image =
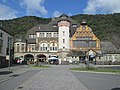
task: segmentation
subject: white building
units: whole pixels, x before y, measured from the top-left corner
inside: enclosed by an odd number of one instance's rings
[[[27,31],[26,36],[25,34],[25,38],[27,41],[25,45],[25,42],[16,40],[14,44],[15,49],[14,50],[15,52],[14,56],[16,57],[20,56],[19,57],[23,56],[25,59],[30,60],[34,58],[35,60],[35,58],[41,61],[41,60],[43,61],[47,59],[51,55],[58,55],[60,60],[64,61],[65,60],[66,62],[66,56],[68,53],[70,49],[70,38],[74,33],[76,29],[78,26],[79,25],[68,16],[64,14],[60,15],[62,16],[52,19],[48,24],[42,25],[41,24],[39,25],[34,26],[34,27]],[[26,50],[25,52],[20,49],[23,47],[23,43],[26,48]]]
[[[6,59],[9,59],[9,53],[10,53],[10,51],[12,51],[12,48],[13,46],[12,46],[12,43],[13,43],[12,37],[13,38],[11,35],[4,31],[2,28],[0,28],[0,65],[1,67],[4,67],[4,64],[6,66],[6,63],[7,63]],[[12,53],[11,53],[11,56],[12,56]],[[9,51],[9,50],[11,50]],[[9,49],[10,48],[10,49]],[[12,58],[12,57],[11,58]]]

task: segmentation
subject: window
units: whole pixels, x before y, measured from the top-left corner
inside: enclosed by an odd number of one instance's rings
[[[53,42],[50,44],[50,51],[57,51],[57,43]]]
[[[90,41],[89,42],[89,47],[96,47],[96,41],[94,40]]]
[[[73,46],[77,48],[82,47],[96,47],[96,41],[94,40],[86,41],[88,40],[74,40],[73,42]]]
[[[55,47],[55,50],[57,50],[57,47]]]
[[[65,39],[63,39],[63,43],[65,43]]]
[[[29,52],[31,52],[31,45],[29,45],[28,48],[29,48]]]
[[[22,44],[21,47],[21,51],[24,51],[25,49],[24,44]]]
[[[28,51],[30,52],[34,50],[35,50],[35,45],[30,44],[28,47]]]
[[[0,33],[0,37],[3,37],[3,33]]]
[[[63,31],[63,35],[65,35],[65,31]]]
[[[33,44],[32,46],[32,50],[35,50],[35,46]]]
[[[48,47],[47,43],[43,43],[41,44],[40,45],[40,50],[43,51],[47,51]]]
[[[34,34],[30,34],[29,37],[29,39],[35,39],[36,37],[36,35]]]
[[[50,47],[50,50],[52,50],[52,47]]]
[[[52,34],[50,33],[46,33],[46,37],[52,37]]]
[[[55,32],[53,35],[53,37],[58,37],[58,32]]]
[[[75,24],[73,24],[72,27],[77,27],[77,25]]]
[[[33,38],[36,38],[36,35],[33,35]]]
[[[41,37],[45,37],[45,34],[44,33],[40,33],[39,37],[40,36]]]
[[[21,45],[17,44],[17,52],[19,52],[20,48],[20,46]]]
[[[87,43],[85,41],[75,40],[73,42],[73,46],[77,48],[82,47],[87,47]]]

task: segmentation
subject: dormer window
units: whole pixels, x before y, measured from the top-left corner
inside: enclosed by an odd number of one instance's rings
[[[54,23],[53,27],[57,27],[56,23],[55,25]]]
[[[30,34],[29,37],[29,39],[35,39],[36,37],[36,35],[34,34]]]
[[[72,27],[77,27],[77,25],[75,24],[73,24]]]

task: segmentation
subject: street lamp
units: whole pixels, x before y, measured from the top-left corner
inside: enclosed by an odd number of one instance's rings
[[[101,42],[101,51],[103,59],[103,67],[104,69],[105,59],[105,54],[107,51],[103,49],[104,46]]]
[[[86,40],[87,46],[87,50],[86,55],[88,56],[87,58],[87,62],[86,63],[87,67],[89,67],[89,44],[89,40]],[[88,54],[88,55],[87,55],[87,54]]]
[[[9,51],[9,65],[8,63],[9,71],[10,71],[11,59],[11,45],[12,47],[11,43],[12,45],[11,41],[12,43],[12,38],[9,37],[8,39],[8,43],[9,47],[8,45]]]

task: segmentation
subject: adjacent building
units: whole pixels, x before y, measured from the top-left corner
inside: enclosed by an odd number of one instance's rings
[[[3,67],[8,66],[8,61],[13,59],[13,36],[12,36],[6,32],[0,27],[0,67]]]

